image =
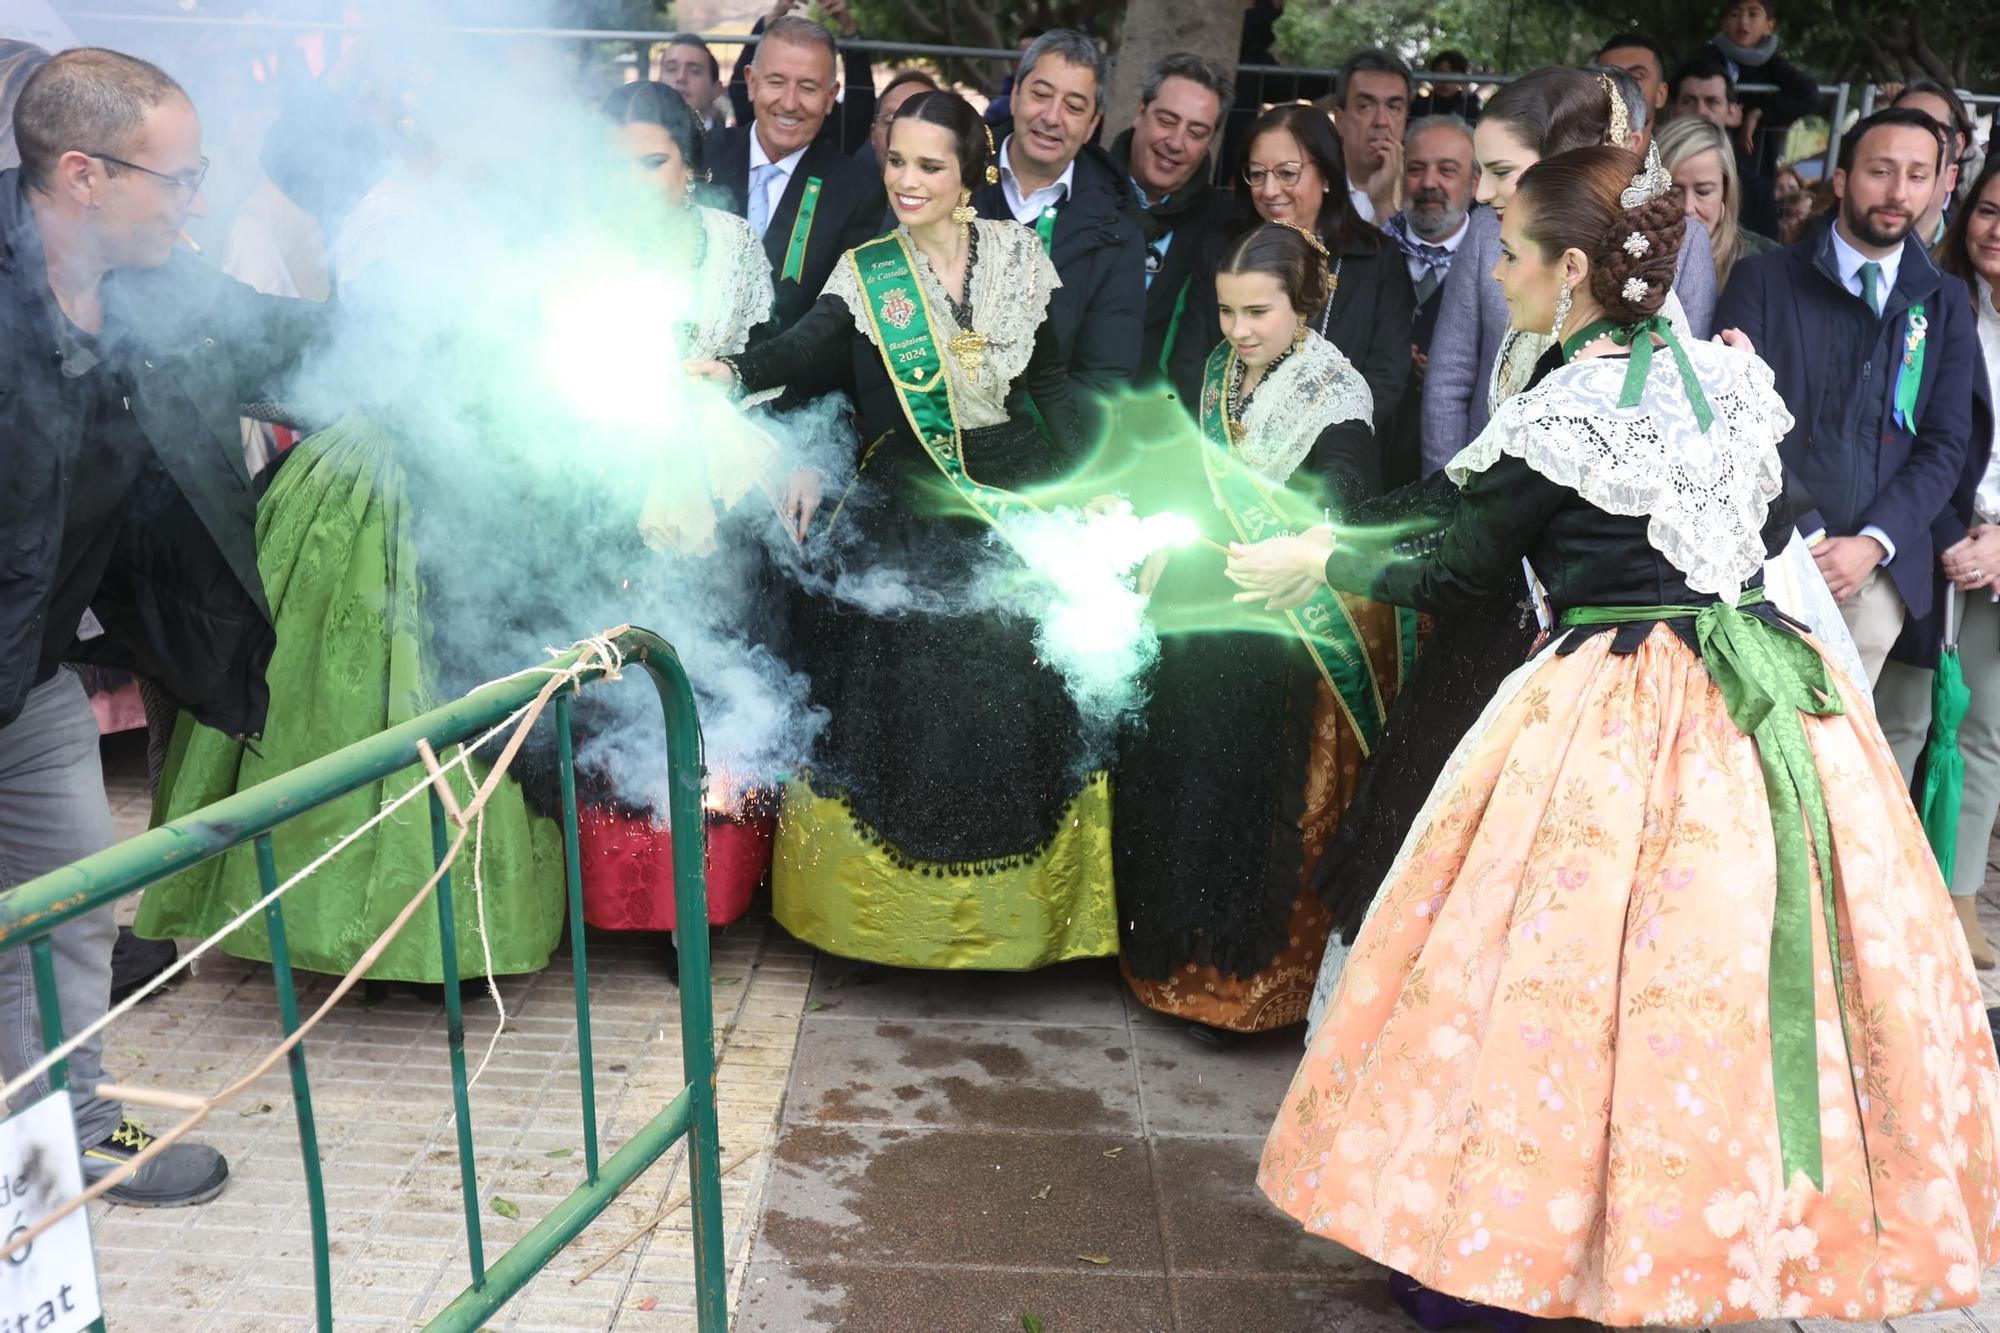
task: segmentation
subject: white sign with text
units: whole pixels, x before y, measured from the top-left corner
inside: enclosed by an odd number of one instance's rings
[[[24,1249],[0,1260],[0,1333],[65,1333],[85,1329],[102,1314],[87,1212],[81,1208],[39,1236]],[[56,1092],[0,1124],[0,1232],[10,1239],[33,1227],[43,1217],[83,1192],[80,1152],[68,1093]]]

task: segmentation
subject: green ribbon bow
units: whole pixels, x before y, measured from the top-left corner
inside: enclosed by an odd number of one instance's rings
[[[1820,898],[1844,1040],[1847,1022],[1840,967],[1829,815],[1801,717],[1838,715],[1845,711],[1819,653],[1802,637],[1742,609],[1765,602],[1763,589],[1752,589],[1735,603],[1717,602],[1707,606],[1586,606],[1564,612],[1566,625],[1598,625],[1693,619],[1702,657],[1734,724],[1755,742],[1765,782],[1776,853],[1777,881],[1770,954],[1769,1005],[1774,1083],[1784,1181],[1800,1170],[1824,1193],[1815,1020],[1815,975],[1812,940],[1812,862],[1808,859],[1807,830],[1818,869]]]
[[[1616,346],[1630,348],[1630,358],[1619,405],[1627,409],[1641,405],[1644,386],[1649,375],[1654,350],[1651,335],[1658,335],[1676,361],[1689,402],[1700,430],[1706,433],[1713,421],[1713,412],[1685,350],[1669,320],[1657,314],[1631,324],[1621,325],[1609,319],[1595,321],[1563,342],[1563,361],[1571,361],[1581,348],[1600,337],[1608,336]]]

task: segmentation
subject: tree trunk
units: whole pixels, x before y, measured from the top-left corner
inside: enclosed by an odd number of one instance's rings
[[[1242,7],[1227,0],[1130,0],[1123,20],[1107,94],[1103,138],[1106,143],[1133,123],[1137,112],[1141,85],[1148,67],[1165,54],[1188,51],[1215,59],[1234,71],[1241,42]]]

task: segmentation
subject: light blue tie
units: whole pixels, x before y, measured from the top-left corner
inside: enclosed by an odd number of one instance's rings
[[[747,218],[759,240],[763,239],[769,225],[771,209],[768,194],[768,186],[772,179],[780,174],[780,169],[776,164],[767,163],[756,167],[751,172],[747,203]]]

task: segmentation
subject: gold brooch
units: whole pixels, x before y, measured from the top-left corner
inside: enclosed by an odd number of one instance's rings
[[[975,330],[961,330],[949,340],[947,348],[968,376],[975,375],[983,364],[984,351],[990,341],[985,335]]]

